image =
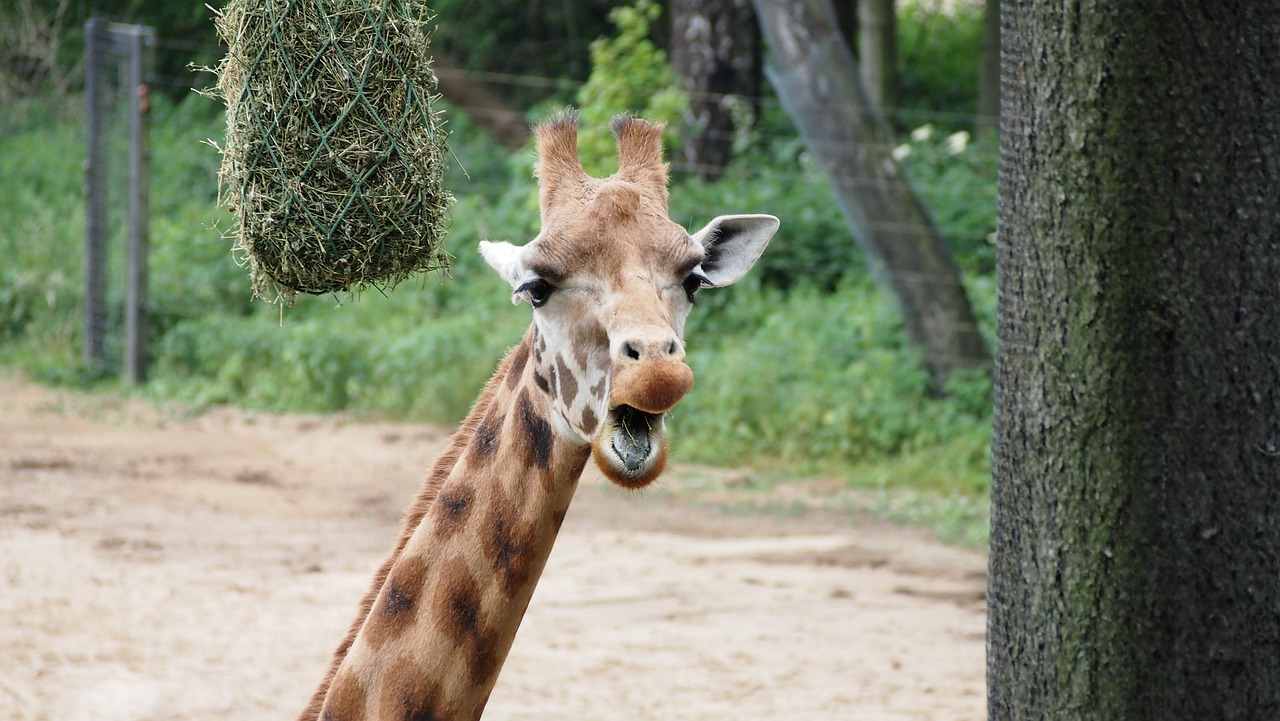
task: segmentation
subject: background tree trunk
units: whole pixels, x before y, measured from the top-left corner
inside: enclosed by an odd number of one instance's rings
[[[997,131],[999,126],[1000,102],[1000,38],[1001,34],[1000,8],[1001,0],[985,0],[984,20],[978,82],[977,118],[976,127],[979,133]]]
[[[847,46],[851,49],[858,48],[858,28],[859,0],[830,0],[834,12],[838,29]]]
[[[896,124],[896,114],[899,104],[899,86],[896,13],[895,0],[859,0],[858,5],[859,56],[862,74],[872,103],[878,107],[882,116],[892,124]]]
[[[456,105],[474,122],[495,140],[507,148],[514,150],[522,148],[530,133],[529,125],[522,111],[509,105],[489,90],[484,84],[473,79],[467,72],[460,69],[454,59],[438,52],[433,60],[434,70],[438,79],[438,89],[441,95]]]
[[[890,152],[895,141],[884,120],[868,97],[853,57],[836,30],[831,8],[825,0],[754,0],[761,26],[775,60],[769,71],[770,79],[810,150],[826,174],[862,248],[868,256],[881,287],[898,301],[910,341],[923,349],[925,360],[937,381],[945,380],[955,368],[987,364],[989,355],[975,321],[954,258],[924,206],[917,199]]]
[[[1280,7],[1273,1],[1155,3],[1095,0],[1049,3],[1005,0],[999,269],[1000,289],[990,568],[988,674],[990,719],[1280,719],[1280,83]]]
[[[758,27],[749,0],[671,0],[672,29],[671,52],[672,67],[689,96],[688,128],[679,159],[683,165],[705,179],[719,179],[732,157],[735,123],[726,96],[737,96],[755,110],[760,93],[761,55]]]

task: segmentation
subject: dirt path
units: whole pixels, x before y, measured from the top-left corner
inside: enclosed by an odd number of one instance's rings
[[[399,514],[446,434],[434,428],[319,417],[267,416],[222,409],[191,419],[174,418],[144,404],[52,391],[0,377],[0,717],[14,721],[292,719],[310,692],[368,580],[397,532]],[[786,519],[719,515],[671,499],[620,494],[592,476],[580,490],[486,713],[486,719],[680,720],[983,719],[984,559],[872,521],[852,528],[818,518]]]

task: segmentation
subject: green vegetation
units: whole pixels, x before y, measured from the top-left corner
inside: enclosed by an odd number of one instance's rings
[[[615,166],[615,145],[609,123],[616,114],[629,112],[656,123],[666,123],[665,141],[672,147],[677,147],[679,123],[688,102],[670,68],[665,52],[658,49],[650,39],[650,27],[662,10],[653,0],[636,0],[634,6],[619,6],[609,14],[617,29],[616,36],[599,38],[591,44],[592,72],[577,94],[577,105],[580,110],[582,125],[579,138],[579,147],[584,167],[591,175],[606,175]]]
[[[915,127],[929,120],[929,116],[943,110],[955,124],[967,124],[977,108],[978,80],[977,69],[980,56],[984,3],[940,0],[899,0],[899,50],[902,102],[899,121],[908,127]],[[922,114],[908,109],[928,109],[930,113]]]
[[[870,508],[894,518],[931,525],[949,539],[977,543],[985,538],[991,384],[986,372],[957,377],[939,393],[909,346],[891,302],[877,292],[829,191],[777,106],[769,106],[756,132],[742,139],[738,161],[717,184],[679,176],[672,181],[672,217],[692,229],[719,213],[770,212],[782,218],[783,229],[751,276],[732,288],[703,293],[689,323],[690,359],[699,383],[672,418],[675,460],[754,469],[751,476],[761,488],[779,488],[801,476],[833,478],[871,499]],[[528,322],[528,307],[511,305],[509,288],[483,264],[474,248],[482,238],[527,242],[537,231],[536,189],[527,152],[504,155],[459,113],[448,113],[452,147],[461,168],[451,168],[445,184],[457,197],[445,246],[455,256],[451,277],[407,281],[385,296],[301,298],[286,310],[252,301],[246,270],[237,267],[222,233],[230,223],[216,206],[218,153],[200,141],[221,136],[223,121],[216,103],[194,96],[175,104],[161,99],[153,110],[151,309],[152,381],[141,391],[157,399],[203,406],[225,403],[270,410],[349,412],[438,423],[454,423],[462,417],[504,350],[517,341]],[[0,218],[0,363],[47,382],[81,385],[114,383],[112,369],[88,369],[82,364],[83,119],[74,112],[49,113],[28,106],[20,116],[0,117]],[[989,334],[994,320],[995,147],[971,143],[959,125],[935,119],[932,128],[904,136],[898,151],[966,269],[973,302]],[[118,281],[110,290],[111,323],[118,325],[124,287]]]

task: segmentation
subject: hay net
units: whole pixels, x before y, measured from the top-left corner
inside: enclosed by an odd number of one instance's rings
[[[217,95],[227,104],[227,124],[220,176],[220,202],[234,213],[236,255],[247,262],[255,294],[270,300],[375,286],[388,289],[414,272],[447,269],[448,257],[442,246],[452,197],[442,186],[447,154],[443,122],[432,108],[437,83],[429,57],[430,18],[426,5],[410,0],[230,0],[214,21],[229,50],[218,68]]]

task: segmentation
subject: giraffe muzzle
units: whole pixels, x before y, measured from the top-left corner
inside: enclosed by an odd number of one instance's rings
[[[681,358],[668,358],[626,365],[615,369],[610,396],[611,407],[629,406],[647,414],[660,415],[674,407],[694,385],[693,372]]]

